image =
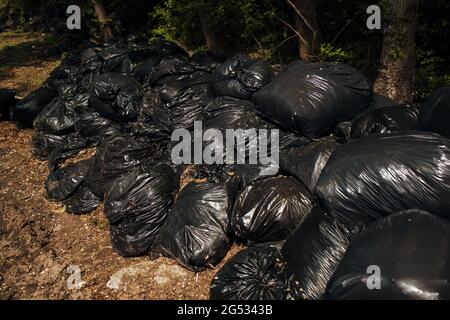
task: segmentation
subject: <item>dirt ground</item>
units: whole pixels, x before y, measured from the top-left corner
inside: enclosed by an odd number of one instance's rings
[[[148,257],[130,258],[122,258],[112,250],[109,237],[108,224],[101,207],[86,215],[71,215],[65,212],[61,205],[47,201],[44,196],[44,182],[48,174],[47,163],[33,158],[29,144],[34,131],[30,129],[20,129],[8,122],[0,120],[0,299],[208,299],[210,282],[218,268],[195,274],[181,267],[173,260],[162,257],[152,262]],[[45,34],[0,33],[0,88],[15,88],[20,96],[24,96],[39,85],[58,63],[56,58],[42,58],[42,48],[45,44]],[[228,254],[226,259],[235,254],[240,248],[235,245]],[[79,284],[74,289],[73,283]]]

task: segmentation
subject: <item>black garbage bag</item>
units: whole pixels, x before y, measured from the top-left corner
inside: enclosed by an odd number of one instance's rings
[[[193,73],[200,71],[207,74],[212,78],[211,72],[212,70],[210,65],[203,65],[198,63],[184,55],[172,55],[170,56],[163,57],[159,63],[155,68],[151,76],[148,80],[148,83],[153,86],[160,86],[181,80],[186,77]],[[209,81],[212,79],[208,79]]]
[[[63,204],[64,204],[66,212],[74,214],[81,214],[86,213],[95,209],[101,202],[101,198],[95,195],[85,184],[81,184],[79,188],[70,196],[67,199],[63,200]]]
[[[129,49],[122,45],[118,44],[110,44],[105,47],[98,52],[99,59],[102,63],[101,70],[102,73],[112,72],[119,73],[124,75],[128,75],[132,72],[133,68],[130,60],[128,55]]]
[[[0,89],[0,105],[2,110],[4,105],[5,106],[6,106],[13,101],[16,94],[16,91],[11,89],[1,88]]]
[[[53,151],[64,144],[65,136],[61,136],[52,134],[49,134],[37,131],[33,136],[31,141],[32,147],[32,151],[33,155],[37,157],[40,160],[48,160]]]
[[[280,243],[265,243],[244,249],[228,260],[215,276],[211,282],[210,293],[210,299],[215,300],[288,300],[297,299],[301,297],[295,277],[291,272],[287,272],[286,264],[283,260],[279,252],[281,245]]]
[[[188,53],[183,49],[179,46],[172,42],[162,39],[157,39],[150,42],[151,43],[145,45],[146,50],[147,50],[153,54],[151,55],[159,55],[163,57],[168,56],[178,55],[181,56],[188,56]]]
[[[399,104],[391,99],[382,95],[375,93],[373,93],[371,101],[369,105],[366,110],[366,111],[370,111],[391,106],[399,106]]]
[[[132,73],[133,77],[142,83],[148,82],[153,76],[153,74],[157,69],[162,59],[167,56],[176,56],[181,57],[185,60],[187,60],[188,54],[182,49],[174,44],[167,41],[160,41],[155,41],[145,47],[146,52],[150,53],[150,56],[146,58],[146,60],[136,66]]]
[[[449,257],[450,239],[450,225],[448,221],[423,211],[415,210],[409,210],[391,215],[372,224],[365,230],[352,242],[334,275],[327,286],[327,299],[353,299],[400,300],[450,300],[450,261]]]
[[[8,89],[0,88],[0,115],[5,118],[9,119],[9,112],[10,108],[16,104],[18,100],[15,99],[16,92],[14,90]]]
[[[49,103],[57,96],[57,92],[50,88],[48,85],[44,84],[44,85],[37,89],[32,92],[19,102],[15,105],[10,108],[10,119],[14,122],[28,127],[32,127],[34,119],[35,119],[45,106]]]
[[[79,74],[77,74],[77,77],[69,80],[66,79],[58,80],[57,84],[53,85],[55,89],[58,93],[58,96],[67,100],[69,100],[82,93],[87,90],[84,83],[83,82],[83,77]]]
[[[340,145],[333,136],[329,136],[316,141],[313,141],[304,146],[300,147],[287,148],[280,151],[280,167],[287,172],[299,180],[313,193],[316,185],[322,171],[334,150]]]
[[[450,141],[437,134],[413,131],[400,133],[381,134],[364,137],[338,147],[331,156],[320,176],[316,188],[316,195],[321,205],[331,213],[350,223],[369,223],[377,219],[399,211],[410,209],[421,209],[445,217],[450,217],[450,190],[449,186],[450,176]]]
[[[54,69],[51,73],[47,81],[50,86],[57,92],[59,97],[68,99],[84,91],[85,89],[82,82],[83,75],[81,70],[78,65],[72,65],[62,64]]]
[[[89,48],[87,48],[80,53],[80,63],[81,65],[85,65],[91,59],[97,56],[97,52],[95,48],[91,47]]]
[[[111,120],[121,123],[136,120],[139,114],[142,103],[143,95],[141,86],[137,81],[130,77],[116,73],[104,73],[97,77],[91,89],[89,101],[90,106],[102,116]]]
[[[211,51],[207,51],[203,52],[195,53],[195,54],[191,56],[191,62],[192,62],[199,65],[208,67],[209,71],[214,71],[221,66],[222,63],[226,60],[225,56],[219,53]]]
[[[120,125],[117,123],[108,119],[101,117],[99,113],[90,111],[91,112],[86,112],[81,115],[75,124],[75,128],[78,133],[83,137],[90,140],[95,144],[99,142],[104,138],[109,137],[120,134],[121,130]]]
[[[350,229],[343,223],[317,206],[310,214],[308,214],[286,241],[281,250],[282,255],[284,260],[287,264],[289,270],[295,274],[299,284],[299,289],[302,293],[302,298],[307,299],[319,299],[323,298],[327,283],[337,268],[346,251],[349,244],[360,229]]]
[[[265,128],[269,128],[270,126],[268,122],[257,114],[254,104],[250,101],[226,96],[220,96],[222,97],[217,97],[211,100],[204,112],[204,124],[205,128],[213,128],[221,130],[230,129],[236,129]]]
[[[116,252],[123,256],[136,256],[144,254],[148,251],[166,216],[171,207],[173,199],[174,193],[178,186],[178,180],[173,170],[169,165],[162,163],[157,165],[149,164],[143,164],[130,171],[122,178],[116,181],[107,194],[105,200],[105,210],[106,216],[110,224],[112,245]]]
[[[138,44],[129,46],[129,51],[126,55],[124,60],[121,64],[126,68],[122,67],[122,73],[128,75],[133,74],[137,67],[146,61],[146,60],[155,56],[155,52],[150,48],[149,48],[144,44]]]
[[[219,183],[227,185],[230,190],[237,192],[251,183],[274,175],[272,171],[268,172],[268,167],[263,165],[255,164],[257,165],[247,164],[234,164],[230,165],[226,164],[221,165],[217,164],[207,165],[206,163],[201,165],[192,165],[182,168],[181,179],[188,182],[192,180],[214,183]]]
[[[231,241],[228,236],[229,220],[234,196],[224,184],[204,183],[191,182],[182,189],[176,197],[173,208],[169,213],[155,240],[155,245],[151,251],[161,253],[165,256],[176,259],[180,264],[193,271],[201,271],[220,262],[228,251]]]
[[[183,168],[180,178],[181,178],[180,189],[184,188],[183,181],[189,182],[193,180],[200,182],[209,182],[209,183],[225,185],[227,186],[229,191],[233,192],[237,192],[239,188],[240,182],[239,177],[234,170],[233,166],[228,165],[208,164],[194,164]]]
[[[133,122],[127,123],[122,125],[122,131],[131,132],[138,135],[142,135],[159,139],[164,139],[168,140],[170,139],[168,130],[163,132],[155,121],[155,117],[157,117],[155,110],[162,109],[160,106],[162,105],[160,94],[160,88],[153,88],[149,86],[143,86],[143,105],[137,120]]]
[[[340,122],[351,120],[364,110],[370,102],[372,90],[368,79],[354,68],[344,64],[328,63],[316,63],[294,62],[286,70],[281,72],[274,80],[256,93],[253,97],[258,110],[267,118],[277,123],[284,129],[297,132],[309,138],[317,138],[330,131]]]
[[[92,111],[89,107],[89,96],[90,96],[89,92],[82,92],[80,93],[75,95],[68,98],[64,98],[64,103],[69,107],[75,110],[78,115],[81,115],[86,112],[91,111]]]
[[[95,53],[95,54],[82,61],[82,64],[81,73],[85,75],[82,82],[83,84],[90,83],[93,77],[101,73],[102,69],[103,62],[97,53],[94,47],[93,49]]]
[[[279,130],[279,146],[280,150],[282,150],[286,148],[296,147],[300,147],[306,145],[310,142],[312,141],[312,140],[303,136],[299,134],[282,130],[277,127],[273,125],[274,126],[270,128]]]
[[[356,118],[353,122],[351,130],[352,139],[357,139],[369,135],[380,133],[392,133],[407,130],[420,130],[421,126],[420,115],[420,106],[416,104],[409,105],[397,105],[379,108],[365,112]]]
[[[233,193],[236,193],[243,188],[252,182],[261,179],[267,178],[268,175],[265,174],[266,167],[260,165],[238,164],[229,165],[225,164],[220,165],[220,164],[203,164],[199,165],[180,166],[182,167],[180,177],[180,189],[182,189],[185,185],[191,181],[203,182],[207,182],[226,185],[229,190]]]
[[[92,165],[93,162],[92,159],[82,160],[82,161],[59,168],[55,168],[55,170],[51,171],[45,183],[46,197],[53,201],[61,201],[67,198],[75,192],[82,183],[84,179],[87,172]]]
[[[147,59],[141,64],[136,67],[132,74],[133,78],[137,80],[142,83],[146,82],[150,78],[151,78],[155,69],[161,60],[161,56],[157,55],[157,56],[150,57]]]
[[[234,205],[231,221],[231,230],[236,237],[247,244],[285,240],[303,219],[313,209],[313,197],[303,184],[291,177],[281,176],[277,176],[256,181],[246,187],[239,195]]]
[[[257,115],[253,104],[251,101],[238,99],[231,97],[223,96],[214,98],[205,109],[203,117],[204,119],[203,123],[205,130],[210,129],[216,129],[221,131],[224,138],[226,137],[226,129],[242,130],[255,129],[254,134],[257,135],[257,129],[266,129],[271,126],[263,119]],[[248,155],[250,147],[248,139],[238,139],[234,137],[235,145],[232,150],[228,150],[226,145],[224,145],[224,158],[227,152],[233,154],[236,162],[238,157],[237,150],[245,153],[244,157]],[[246,160],[241,157],[242,161]],[[230,143],[227,139],[226,143]]]
[[[158,64],[154,69],[151,75],[148,80],[149,84],[153,86],[161,86],[169,82],[171,82],[184,75],[188,75],[193,72],[197,70],[199,66],[189,63],[189,57],[182,55],[170,55],[162,58]]]
[[[42,132],[60,135],[66,134],[74,131],[76,122],[78,117],[73,108],[65,104],[62,99],[56,98],[46,106],[44,108],[36,118],[33,124],[34,128]]]
[[[273,73],[269,65],[264,60],[255,61],[242,54],[239,54],[227,60],[219,67],[214,75],[213,88],[216,95],[221,96],[229,96],[242,99],[251,99],[253,94],[273,79]]]
[[[240,188],[244,188],[253,182],[275,175],[279,173],[277,169],[275,169],[269,165],[255,164],[235,164],[230,166],[230,171],[234,173],[238,176]]]
[[[202,179],[208,177],[208,179],[211,177],[210,173],[212,168],[221,168],[216,172],[221,172],[221,174],[212,174],[216,177],[225,176],[228,178],[237,178],[238,181],[235,181],[241,188],[256,180],[265,178],[277,174],[279,170],[278,163],[275,158],[263,161],[258,161],[258,156],[255,164],[249,163],[248,159],[243,159],[243,161],[239,162],[242,158],[237,156],[237,152],[231,153],[234,157],[229,162],[226,156],[230,150],[235,150],[236,143],[232,146],[227,146],[227,141],[225,141],[223,147],[223,153],[220,153],[216,159],[209,159],[214,163],[200,166],[207,169],[204,174],[196,174],[194,178]],[[170,150],[166,153],[171,154],[176,146],[177,150],[171,155],[181,156],[185,157],[185,153],[188,153],[188,160],[181,158],[177,160],[197,171],[198,165],[191,165],[194,160],[195,143],[191,139],[190,148],[189,150],[181,149],[176,145],[180,142],[171,142],[167,145],[166,150]],[[206,141],[203,141],[202,146],[204,148],[209,147],[210,140]],[[218,181],[223,182],[227,179],[216,180],[208,180],[209,181],[217,183]],[[248,156],[247,152],[243,157]],[[236,159],[240,160],[236,163]],[[244,142],[247,144],[248,140]]]
[[[250,101],[225,96],[213,98],[204,111],[203,122],[205,129],[217,129],[221,131],[224,137],[226,137],[226,129],[243,130],[248,130],[255,129],[255,134],[259,139],[259,129],[265,129],[270,130],[277,129],[279,134],[279,142],[278,140],[279,149],[282,149],[293,146],[300,146],[307,143],[308,139],[297,134],[283,131],[278,129],[274,124],[270,123],[257,114],[254,104]],[[248,139],[237,139],[235,136],[236,150],[248,152],[250,148]],[[271,132],[267,131],[268,149],[271,145]],[[268,165],[267,163],[259,163],[261,164]],[[259,149],[258,154],[259,157]]]
[[[162,85],[160,92],[161,104],[156,105],[153,113],[156,124],[164,131],[171,131],[177,128],[188,128],[192,127],[194,121],[202,119],[202,114],[204,109],[213,97],[213,94],[210,86],[211,74],[204,71],[195,71],[188,74],[166,78],[166,83]]]
[[[438,133],[450,139],[450,127],[449,123],[450,119],[450,87],[445,87],[439,89],[432,94],[426,101],[423,108],[422,115],[422,124],[423,130]]]
[[[132,75],[137,78],[144,79],[148,77],[153,70],[152,64],[158,64],[163,57],[171,55],[189,56],[183,49],[171,42],[163,40],[157,40],[150,43],[141,42],[139,43],[131,43],[119,45],[117,44],[109,46],[99,52],[98,54],[102,63],[102,72],[115,72],[127,75]]]
[[[103,139],[97,149],[93,164],[86,176],[86,183],[93,193],[102,198],[105,196],[117,179],[122,178],[130,170],[146,162],[152,163],[157,162],[158,156],[160,151],[156,145],[149,143],[143,139],[134,136],[130,134],[122,134]]]
[[[71,158],[73,156],[77,155],[80,151],[93,146],[89,140],[82,137],[76,132],[63,136],[64,137],[61,144],[56,146],[49,155],[48,159],[49,161],[48,166],[50,170],[62,163],[67,159]]]
[[[351,135],[351,131],[353,123],[353,121],[345,121],[340,123],[336,126],[334,130],[334,134],[336,139],[339,143],[345,143],[349,142],[352,138]]]
[[[76,132],[65,135],[58,135],[36,131],[32,138],[31,147],[33,153],[39,160],[49,160],[49,167],[51,169],[68,158],[78,153],[82,150],[91,146],[88,140],[84,139]]]

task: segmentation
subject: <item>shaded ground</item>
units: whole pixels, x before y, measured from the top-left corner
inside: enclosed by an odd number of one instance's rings
[[[47,164],[34,158],[31,153],[30,142],[33,133],[31,129],[18,129],[14,124],[2,121],[0,125],[0,299],[207,299],[209,295],[209,284],[216,271],[210,270],[196,274],[177,265],[175,261],[166,258],[150,261],[147,257],[133,258],[122,258],[113,251],[110,243],[108,225],[101,208],[87,215],[78,216],[65,213],[60,205],[47,201],[44,197],[44,182],[48,173]],[[41,57],[40,51],[46,40],[42,35],[18,33],[2,33],[0,37],[0,87],[15,88],[22,97],[38,86],[58,63],[56,59],[46,59]],[[79,268],[82,284],[80,289],[70,289],[66,283],[76,278],[76,274],[67,272]],[[226,257],[233,255],[240,249],[235,245]]]
[[[59,62],[56,58],[42,58],[47,52],[46,48],[52,42],[46,35],[37,33],[9,32],[4,32],[0,34],[0,88],[6,88],[15,89],[18,96],[25,96],[28,92],[37,87],[47,78],[50,71],[57,66]]]

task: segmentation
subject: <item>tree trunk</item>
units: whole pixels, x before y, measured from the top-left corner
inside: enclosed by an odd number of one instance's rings
[[[203,35],[205,40],[206,46],[209,50],[219,53],[227,55],[232,54],[229,46],[226,40],[225,34],[222,29],[216,30],[212,27],[210,22],[208,19],[208,13],[203,10],[205,9],[199,9],[199,16],[202,28]]]
[[[103,41],[108,41],[112,39],[112,30],[109,24],[109,20],[106,8],[104,5],[102,0],[91,0],[92,3],[100,25],[103,38]]]
[[[295,11],[295,20],[296,28],[303,39],[304,40],[299,39],[299,55],[300,59],[305,60],[312,60],[318,55],[319,47],[319,28],[318,24],[317,13],[316,0],[295,0],[294,4],[297,9],[301,14],[303,18]]]
[[[379,73],[374,85],[375,92],[382,94],[400,103],[407,103],[413,101],[413,94],[415,75],[415,37],[418,9],[418,0],[388,0],[386,8],[384,8],[383,27],[383,45],[380,62],[381,66]]]

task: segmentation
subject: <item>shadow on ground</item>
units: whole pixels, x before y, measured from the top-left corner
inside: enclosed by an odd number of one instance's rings
[[[24,96],[30,91],[36,88],[47,78],[49,73],[58,63],[59,57],[50,57],[46,52],[52,43],[50,39],[43,34],[35,33],[11,32],[6,32],[0,33],[0,88],[7,88],[16,90],[19,96]]]

